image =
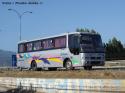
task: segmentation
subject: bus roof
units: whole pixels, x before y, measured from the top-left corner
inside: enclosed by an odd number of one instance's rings
[[[64,34],[50,36],[41,38],[39,38],[31,40],[24,40],[17,42],[20,43],[24,43],[29,42],[36,41],[44,39],[55,38],[53,37],[58,37],[71,34],[92,34],[93,35],[98,33],[85,32],[68,32],[66,33],[62,33]]]

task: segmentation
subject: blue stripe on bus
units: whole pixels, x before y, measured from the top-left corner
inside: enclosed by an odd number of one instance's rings
[[[50,64],[50,63],[47,59],[43,58],[38,59],[41,60],[46,64]]]

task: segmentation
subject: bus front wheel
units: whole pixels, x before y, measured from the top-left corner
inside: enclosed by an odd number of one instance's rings
[[[31,69],[34,71],[38,70],[37,69],[37,63],[33,60],[31,63]]]
[[[92,66],[84,66],[84,69],[87,70],[92,70]]]
[[[72,70],[73,69],[72,64],[73,63],[69,60],[68,59],[65,63],[65,66],[66,70]]]

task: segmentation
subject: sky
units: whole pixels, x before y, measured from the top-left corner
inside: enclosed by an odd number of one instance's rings
[[[17,50],[17,45],[19,41],[20,22],[19,17],[16,12],[12,11],[8,11],[8,9],[13,9],[17,11],[18,11],[18,13],[22,14],[27,11],[31,11],[33,13],[26,13],[22,16],[21,20],[22,20],[22,28],[21,32],[22,40],[30,40],[38,38],[40,38],[48,36],[56,35],[67,32],[72,32],[76,31],[77,28],[84,28],[93,29],[100,33],[102,37],[102,42],[107,42],[114,37],[115,37],[119,40],[124,44],[125,44],[125,0],[0,0],[0,49],[12,51],[16,52]],[[30,1],[33,4],[29,4]],[[35,2],[36,4],[33,3]]]

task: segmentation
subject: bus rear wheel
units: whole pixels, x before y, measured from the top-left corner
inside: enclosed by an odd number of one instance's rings
[[[31,70],[36,71],[37,71],[37,63],[33,60],[31,63]]]
[[[73,69],[72,64],[73,63],[69,60],[68,59],[65,63],[65,66],[66,70],[72,70]]]

